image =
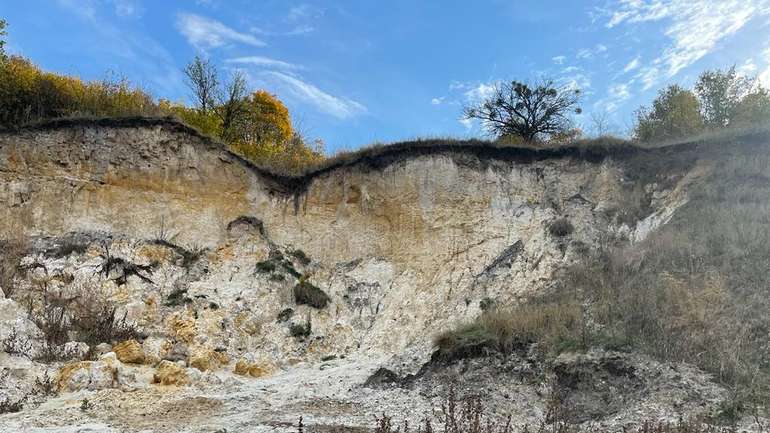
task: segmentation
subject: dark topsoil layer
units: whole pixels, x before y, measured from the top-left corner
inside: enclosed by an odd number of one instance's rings
[[[483,169],[493,161],[523,163],[569,157],[597,163],[609,157],[627,163],[629,180],[644,179],[648,180],[677,168],[689,167],[697,159],[706,155],[716,156],[725,150],[740,147],[744,153],[750,148],[770,144],[770,127],[720,131],[674,142],[643,146],[630,141],[611,137],[603,137],[587,140],[578,140],[568,145],[556,147],[534,147],[505,145],[486,140],[422,139],[367,147],[357,151],[343,154],[330,158],[318,165],[299,173],[284,172],[270,167],[257,165],[227,150],[222,143],[171,117],[125,117],[121,118],[61,118],[24,126],[14,131],[3,131],[0,135],[83,127],[126,128],[159,127],[175,133],[185,134],[198,139],[209,148],[217,148],[225,152],[262,177],[278,192],[294,195],[301,195],[315,178],[341,168],[352,167],[365,171],[380,171],[393,164],[422,156],[442,154],[451,156],[457,164]]]

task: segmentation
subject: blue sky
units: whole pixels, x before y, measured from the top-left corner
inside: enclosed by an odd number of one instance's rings
[[[329,151],[353,148],[376,141],[392,141],[423,136],[481,136],[479,125],[461,121],[461,105],[484,96],[498,80],[550,78],[584,89],[583,114],[574,120],[590,133],[593,113],[604,114],[618,133],[626,133],[632,122],[632,113],[640,104],[649,103],[659,88],[674,82],[690,85],[701,70],[736,65],[742,72],[760,77],[763,83],[770,86],[770,0],[733,0],[461,1],[439,0],[340,1],[242,0],[2,0],[0,16],[9,22],[8,50],[31,58],[45,69],[95,80],[114,70],[159,96],[175,100],[189,99],[181,69],[198,51],[210,57],[223,72],[238,68],[246,72],[251,85],[279,95],[306,136],[323,138]]]

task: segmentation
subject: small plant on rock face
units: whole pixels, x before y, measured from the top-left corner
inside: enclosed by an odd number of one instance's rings
[[[15,278],[20,272],[20,262],[22,258],[26,253],[28,246],[25,240],[20,239],[18,240],[10,240],[0,241],[0,288],[7,298],[11,297],[15,288]]]
[[[322,309],[326,307],[331,300],[329,296],[319,288],[309,282],[303,278],[301,278],[298,284],[293,289],[296,304],[305,304],[318,309]]]
[[[304,323],[291,323],[289,327],[289,331],[291,335],[295,338],[302,340],[309,336],[312,331],[312,325],[310,313],[308,312],[306,319]]]
[[[289,330],[292,337],[298,338],[302,339],[307,337],[311,334],[312,330],[312,326],[309,321],[303,324],[291,324]]]
[[[188,304],[193,302],[192,298],[187,295],[187,288],[181,288],[181,287],[173,290],[168,296],[164,304],[165,306],[174,307]]]
[[[29,358],[30,354],[32,351],[32,345],[29,340],[29,339],[19,334],[17,328],[13,327],[10,331],[6,338],[0,342],[3,351],[9,354],[23,356]]]
[[[270,273],[276,270],[275,262],[273,260],[269,259],[267,260],[258,262],[256,265],[256,272],[261,273]]]
[[[297,250],[293,250],[290,254],[298,260],[302,265],[306,265],[310,264],[311,260],[305,253],[305,252],[299,249],[295,249]]]
[[[569,235],[574,232],[574,227],[568,219],[564,218],[559,218],[550,224],[548,228],[549,232],[552,236],[559,237],[563,237]]]

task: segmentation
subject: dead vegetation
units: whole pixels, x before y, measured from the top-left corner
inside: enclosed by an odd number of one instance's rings
[[[475,322],[459,326],[435,339],[439,354],[448,358],[476,355],[486,350],[505,352],[525,342],[535,343],[553,353],[590,348],[639,351],[664,361],[687,362],[713,374],[717,381],[730,389],[730,399],[724,403],[720,417],[731,419],[767,406],[770,387],[770,276],[766,271],[770,258],[770,204],[770,163],[767,146],[753,148],[749,154],[743,148],[727,146],[701,156],[720,160],[705,180],[692,187],[689,202],[677,211],[673,219],[641,243],[630,245],[608,245],[565,272],[558,290],[528,304],[508,309],[489,309]]]
[[[27,252],[29,247],[27,241],[23,238],[17,238],[0,241],[0,288],[6,297],[11,297],[15,291],[16,285],[16,278],[24,271],[20,264],[21,260]]]
[[[487,407],[488,403],[483,395],[471,393],[460,396],[456,393],[454,385],[450,385],[440,405],[439,411],[424,416],[420,422],[412,424],[406,417],[400,420],[392,415],[384,413],[374,419],[371,431],[375,433],[559,433],[603,433],[611,430],[599,425],[578,424],[571,421],[568,415],[571,411],[555,394],[549,396],[545,414],[536,425],[516,425],[512,424],[513,414],[498,416],[491,413]],[[620,431],[627,433],[734,433],[738,431],[735,426],[722,426],[708,423],[701,419],[685,419],[680,417],[676,422],[649,420],[633,425],[624,425]],[[301,416],[295,429],[299,433],[310,431]],[[766,427],[757,419],[757,431],[762,432]]]
[[[583,339],[584,320],[581,306],[576,303],[563,303],[547,302],[507,308],[492,308],[486,311],[475,321],[438,335],[433,341],[439,351],[434,356],[441,360],[449,361],[457,359],[485,355],[492,351],[506,354],[516,351],[526,351],[530,344],[537,343],[543,352],[558,353],[564,350],[583,347]]]
[[[117,316],[115,307],[86,290],[82,290],[76,294],[68,296],[60,292],[55,292],[48,289],[47,284],[40,287],[41,304],[38,311],[30,306],[29,317],[43,333],[43,342],[42,351],[36,358],[44,362],[50,362],[71,359],[75,354],[65,349],[65,344],[71,341],[84,342],[91,348],[101,343],[112,343],[140,337],[133,324],[127,322],[125,314],[121,317]]]

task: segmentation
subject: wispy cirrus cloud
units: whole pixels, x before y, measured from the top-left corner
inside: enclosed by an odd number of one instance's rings
[[[560,56],[555,56],[551,59],[555,64],[560,65],[564,64],[566,60],[566,56],[562,55],[558,55]]]
[[[113,6],[115,14],[122,17],[136,17],[142,14],[142,7],[137,0],[109,0],[109,3]]]
[[[353,100],[342,97],[334,96],[303,80],[298,76],[276,71],[266,71],[261,74],[267,78],[278,82],[287,92],[291,96],[303,102],[311,105],[315,107],[320,111],[340,119],[347,119],[366,112],[367,110],[365,106]]]
[[[594,108],[609,113],[614,113],[622,106],[624,102],[628,100],[633,96],[631,86],[634,82],[634,80],[630,80],[629,82],[623,83],[613,83],[608,86],[605,96],[598,100],[594,104]]]
[[[288,70],[300,70],[305,68],[301,65],[295,64],[283,61],[262,56],[247,56],[245,57],[238,57],[225,60],[226,63],[243,64],[261,67]]]
[[[603,44],[598,44],[591,48],[584,48],[579,50],[575,56],[579,59],[588,59],[592,58],[596,55],[604,53],[608,50],[607,46]]]
[[[636,69],[640,66],[640,61],[641,57],[637,56],[632,60],[624,67],[623,72],[626,73],[630,72]]]
[[[239,43],[259,47],[266,46],[265,42],[257,38],[252,34],[238,31],[216,20],[190,13],[178,13],[176,24],[179,31],[183,34],[190,44],[200,49],[213,48],[219,47],[231,43]]]
[[[608,29],[624,25],[657,21],[665,21],[663,33],[671,41],[649,65],[640,68],[637,77],[647,89],[655,85],[663,78],[670,78],[716,49],[721,41],[737,33],[754,17],[770,14],[770,2],[765,0],[620,0],[608,12],[609,18],[605,24]]]
[[[73,0],[57,0],[58,5],[79,18],[88,29],[93,32],[93,40],[99,40],[90,51],[90,55],[97,59],[108,57],[112,63],[116,61],[126,67],[123,71],[133,80],[138,80],[138,76],[145,77],[140,81],[135,81],[143,86],[147,86],[161,94],[182,94],[184,90],[184,79],[170,52],[159,42],[143,33],[120,27],[103,6],[106,5],[114,7],[111,11],[114,15],[122,16],[135,15],[141,12],[140,6],[133,7],[135,2],[128,0],[110,0],[106,1],[88,0],[77,1]]]

